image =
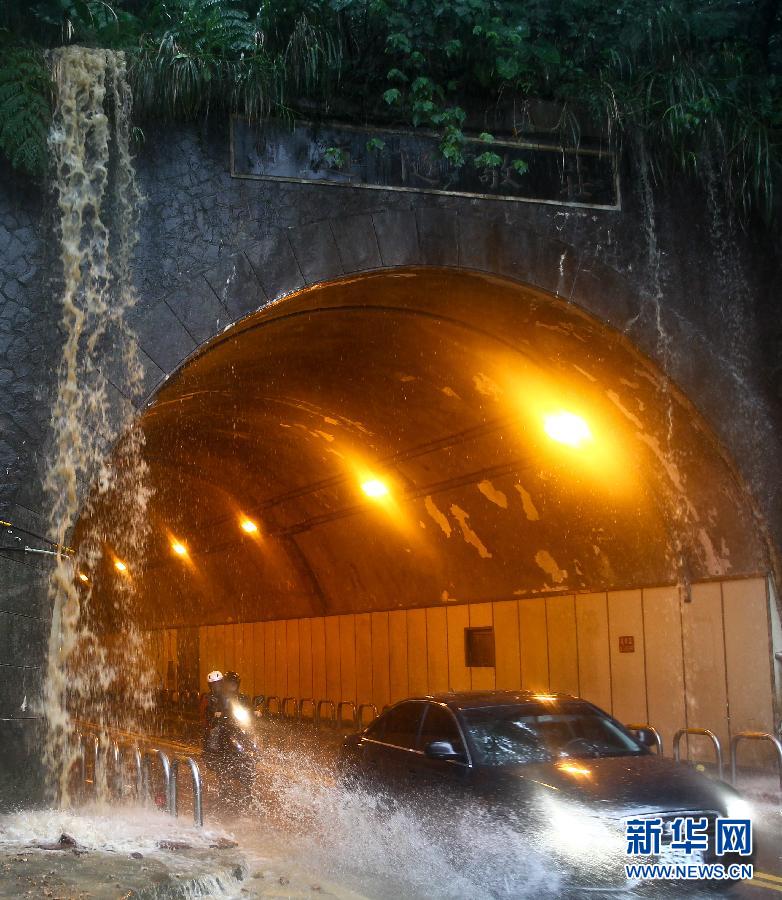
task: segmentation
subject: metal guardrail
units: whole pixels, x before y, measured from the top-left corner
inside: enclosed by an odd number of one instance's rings
[[[318,728],[324,721],[323,708],[327,706],[331,709],[331,715],[329,719],[325,720],[329,722],[330,727],[336,727],[337,720],[336,705],[333,700],[322,699],[317,702],[316,711],[315,723]]]
[[[88,780],[87,753],[87,747],[88,741],[92,748],[92,778],[93,788],[97,791],[97,780],[99,769],[100,743],[99,738],[95,735],[91,735],[78,731],[74,733],[75,742],[77,747],[80,781],[82,790],[86,790]]]
[[[86,755],[84,745],[84,735],[80,732],[75,732],[73,737],[77,748],[80,779],[80,783],[83,791],[86,786]]]
[[[155,748],[151,748],[143,754],[144,762],[144,788],[143,797],[145,801],[151,798],[151,760],[156,757],[161,764],[165,790],[165,796],[166,808],[169,813],[173,815],[173,796],[171,776],[171,766],[168,755],[162,750]]]
[[[343,715],[343,709],[347,708],[351,712],[351,717],[348,721],[348,724],[355,728],[357,724],[357,715],[356,704],[352,701],[340,701],[336,707],[336,720],[338,727],[342,727],[345,723],[345,719]]]
[[[137,799],[141,802],[147,802],[151,797],[152,766],[155,760],[160,763],[165,791],[165,809],[171,815],[177,817],[178,789],[177,781],[180,763],[184,762],[189,767],[193,786],[193,812],[195,825],[203,826],[203,788],[199,766],[193,757],[176,757],[171,761],[165,752],[157,748],[151,748],[142,751],[136,744],[122,744],[117,740],[112,740],[106,748],[107,763],[111,763],[113,768],[113,793],[121,797],[124,791],[124,770],[125,750],[130,751],[134,765]],[[74,736],[77,747],[80,777],[82,791],[86,788],[88,772],[86,762],[88,745],[93,748],[92,772],[94,786],[100,771],[100,737],[76,731]],[[107,769],[107,785],[112,788]]]
[[[746,731],[736,733],[730,740],[731,764],[731,783],[735,786],[737,778],[737,749],[739,742],[747,740],[762,741],[771,743],[776,750],[777,764],[780,786],[780,790],[782,790],[782,741],[772,734],[767,732]]]
[[[299,712],[300,706],[299,701],[296,697],[290,696],[282,699],[280,709],[281,717],[285,719],[299,721]],[[292,707],[292,714],[289,713],[289,708]]]
[[[714,748],[719,778],[723,780],[723,760],[721,744],[718,737],[710,729],[694,728],[685,728],[679,730],[674,734],[673,741],[673,754],[674,758],[678,763],[680,760],[680,744],[681,738],[685,735],[700,736],[708,738],[711,742]]]
[[[132,750],[136,775],[136,793],[137,799],[141,800],[143,797],[144,784],[143,763],[143,757],[140,748],[137,746],[133,746]]]
[[[655,740],[658,755],[663,756],[663,744],[661,735],[655,727],[648,724],[635,724],[626,724],[625,728],[631,732],[637,732],[641,730],[646,730],[652,733]]]
[[[298,698],[293,696],[279,697],[275,695],[258,694],[253,696],[252,703],[254,709],[260,709],[264,716],[280,718],[289,721],[310,723],[317,727],[335,728],[346,724],[359,730],[379,716],[377,705],[368,702],[358,705],[353,701],[344,700],[336,701],[326,698],[318,700],[312,697]],[[384,706],[383,711],[390,707]]]
[[[118,741],[115,740],[110,743],[109,750],[109,757],[111,761],[113,770],[112,772],[114,793],[121,797],[123,793],[124,789],[123,753]],[[107,784],[108,782],[108,771],[107,773]]]
[[[314,698],[302,698],[299,702],[299,721],[302,722],[306,721],[304,714],[305,705],[309,707],[311,706],[312,714],[309,720],[314,724],[316,723],[317,711],[316,702]]]
[[[171,764],[171,807],[169,811],[174,817],[178,817],[178,775],[180,762],[186,763],[189,767],[191,774],[193,790],[193,812],[194,824],[199,827],[203,827],[203,801],[202,782],[199,768],[195,760],[191,757],[176,757]]]
[[[364,727],[364,711],[369,709],[372,715],[367,724],[378,717],[378,710],[374,703],[364,703],[359,705],[356,711],[356,726],[359,731]]]

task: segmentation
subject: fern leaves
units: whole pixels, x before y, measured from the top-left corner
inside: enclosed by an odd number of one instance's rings
[[[51,117],[52,85],[48,69],[41,51],[25,49],[13,49],[4,53],[0,62],[0,150],[9,160],[14,168],[35,176],[44,175],[48,164],[47,137]]]

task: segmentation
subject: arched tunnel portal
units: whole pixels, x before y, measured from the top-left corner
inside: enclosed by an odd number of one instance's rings
[[[747,492],[708,425],[676,387],[622,335],[574,305],[536,287],[473,271],[411,267],[359,274],[306,287],[244,318],[203,345],[163,384],[139,420],[151,494],[147,509],[148,540],[143,559],[119,573],[113,563],[128,558],[121,502],[111,491],[94,499],[75,539],[98,523],[106,551],[89,578],[104,631],[120,636],[130,615],[149,637],[150,664],[157,667],[161,687],[200,688],[211,668],[238,668],[253,694],[324,698],[384,705],[405,696],[440,690],[501,687],[567,691],[587,697],[626,721],[652,722],[668,739],[677,727],[708,727],[727,739],[736,729],[773,727],[775,701],[770,647],[775,613],[767,582],[770,553]],[[136,597],[132,611],[121,601],[122,579],[133,579]]]

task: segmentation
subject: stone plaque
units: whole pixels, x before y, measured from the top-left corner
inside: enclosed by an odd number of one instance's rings
[[[332,123],[285,122],[274,119],[258,123],[235,117],[231,121],[231,174],[235,177],[325,184],[387,190],[408,191],[608,209],[619,209],[619,193],[614,154],[590,147],[566,150],[554,145],[526,143],[514,140],[487,142],[470,138],[465,150],[466,164],[457,168],[444,159],[439,150],[440,136],[424,131],[377,130]],[[487,168],[476,166],[475,159],[488,151],[502,159],[499,166]]]

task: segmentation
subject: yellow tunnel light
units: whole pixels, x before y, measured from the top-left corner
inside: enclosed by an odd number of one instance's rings
[[[116,559],[114,562],[114,566],[117,571],[123,574],[127,572],[127,565],[122,560]]]
[[[184,544],[174,539],[171,543],[171,548],[174,553],[179,556],[183,557],[187,556],[188,552],[187,548]]]
[[[372,478],[362,482],[361,487],[365,494],[372,499],[379,499],[388,495],[389,491],[388,486],[381,480],[376,478]]]
[[[547,415],[544,419],[544,430],[551,439],[555,441],[577,449],[587,442],[592,440],[592,434],[588,424],[585,419],[571,412],[563,411]]]
[[[247,518],[241,520],[240,526],[245,533],[250,534],[255,534],[258,530],[258,525],[254,522]]]

